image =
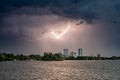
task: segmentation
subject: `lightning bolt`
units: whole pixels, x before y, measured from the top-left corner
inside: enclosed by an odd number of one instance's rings
[[[60,39],[67,31],[68,33],[68,31],[70,27],[68,23],[68,26],[65,31],[58,35],[53,31],[50,33],[52,34],[58,39]]]

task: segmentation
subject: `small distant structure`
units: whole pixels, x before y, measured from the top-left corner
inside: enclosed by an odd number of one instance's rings
[[[64,56],[66,59],[69,55],[69,50],[68,49],[64,49],[64,53],[63,51],[64,55]]]
[[[84,49],[80,48],[78,50],[78,56],[81,57],[83,56],[83,50]]]
[[[52,55],[52,52],[44,52],[44,56]]]
[[[76,52],[70,52],[70,56],[77,58],[75,57],[77,57]]]

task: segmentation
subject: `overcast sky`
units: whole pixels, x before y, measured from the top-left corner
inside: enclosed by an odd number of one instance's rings
[[[70,51],[77,52],[78,48],[83,48],[83,55],[93,55],[100,54],[103,56],[120,56],[120,0],[0,0],[0,52],[12,52],[16,54],[18,53],[27,54],[42,54],[45,52],[63,52],[63,48],[68,48]],[[58,40],[55,36],[55,35],[51,34],[52,30],[58,36],[63,33],[66,29],[67,30],[65,34],[63,34]],[[68,23],[70,27],[67,31],[68,25]]]

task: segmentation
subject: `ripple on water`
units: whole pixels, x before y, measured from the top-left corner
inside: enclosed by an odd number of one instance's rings
[[[29,61],[7,62],[0,62],[0,80],[120,80],[120,61],[102,61],[91,61],[85,60],[87,61],[82,60],[84,61],[44,61]]]

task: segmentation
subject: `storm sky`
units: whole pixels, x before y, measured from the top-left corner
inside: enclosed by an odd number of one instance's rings
[[[12,52],[16,54],[18,53],[27,54],[41,54],[41,55],[45,52],[63,52],[64,47],[69,49],[69,51],[77,52],[78,48],[83,48],[83,55],[93,55],[100,54],[103,56],[120,56],[120,0],[0,0],[0,52]],[[56,38],[52,33],[51,35],[51,31],[53,31],[58,35],[59,35],[67,29],[69,23],[70,27],[68,31],[63,35],[62,35],[60,39],[56,39]]]

